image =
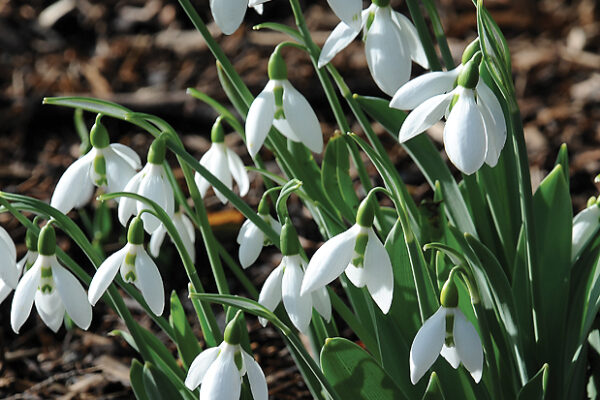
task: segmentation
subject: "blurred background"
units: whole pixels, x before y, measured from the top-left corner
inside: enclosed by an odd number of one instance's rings
[[[80,154],[79,139],[73,126],[73,110],[41,105],[44,96],[87,95],[116,102],[137,111],[155,114],[167,120],[180,133],[188,150],[198,158],[209,148],[210,127],[217,115],[208,107],[184,93],[191,86],[230,106],[218,83],[214,59],[175,0],[0,0],[0,189],[48,200],[60,175]],[[567,143],[571,164],[571,186],[576,212],[584,206],[588,197],[598,193],[592,179],[600,170],[600,5],[594,0],[487,0],[485,4],[503,31],[511,48],[515,84],[523,117],[534,187],[552,167],[560,144]],[[33,315],[19,336],[13,334],[8,324],[11,297],[0,306],[1,319],[0,336],[0,397],[14,399],[111,399],[132,397],[128,383],[128,366],[135,353],[120,339],[107,336],[107,332],[120,327],[117,317],[105,307],[95,307],[94,322],[89,332],[63,329],[56,336]],[[223,36],[212,22],[207,0],[195,0],[196,7],[252,92],[257,95],[267,82],[266,65],[273,47],[287,38],[275,32],[250,30],[254,24],[270,20],[292,25],[288,1],[274,0],[266,4],[263,17],[249,10],[241,28],[232,36]],[[248,318],[255,353],[266,373],[272,399],[311,398],[286,351],[273,329],[260,329],[255,320]],[[292,84],[306,96],[318,113],[325,137],[332,135],[336,126],[308,57],[293,48],[284,51]],[[466,44],[476,37],[475,9],[470,0],[442,0],[437,2],[453,55],[458,60]],[[356,41],[333,60],[353,91],[363,95],[385,96],[374,84],[368,71],[362,42]],[[405,152],[386,135],[381,126],[373,125],[416,199],[428,198],[431,190]],[[210,195],[206,200],[216,232],[235,255],[235,236],[243,218]],[[321,46],[338,21],[323,0],[301,2],[315,42]],[[151,142],[149,136],[131,125],[104,118],[112,140],[127,144],[143,155]],[[258,287],[278,261],[277,254],[266,254],[249,272]],[[9,215],[0,215],[0,221],[18,243],[23,243],[24,231]],[[314,227],[306,226],[301,232],[306,248],[314,248],[319,242]],[[226,140],[249,163],[244,144],[234,132]],[[185,288],[185,277],[171,274],[165,280],[166,289]],[[212,287],[204,254],[198,254],[197,264],[210,291]],[[246,201],[255,206],[262,192],[260,180],[256,179]],[[443,125],[437,125],[429,131],[440,148]],[[68,252],[78,252],[65,237],[59,244]],[[404,2],[391,0],[395,9],[408,15]],[[120,247],[115,240],[103,247],[109,253]],[[131,304],[146,327],[152,324]],[[95,116],[85,115],[89,129]],[[414,75],[424,72],[413,63]],[[19,256],[25,253],[24,245],[19,244]],[[167,260],[173,249],[167,249],[163,258]],[[357,123],[352,128],[361,133]]]

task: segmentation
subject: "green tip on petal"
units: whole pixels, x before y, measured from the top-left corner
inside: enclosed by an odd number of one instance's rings
[[[479,38],[477,38],[469,44],[465,49],[463,53],[461,62],[464,66],[479,50],[480,52],[480,45]]]
[[[54,255],[56,251],[56,234],[54,229],[51,224],[47,224],[41,229],[39,237],[37,247],[40,255],[49,256]]]
[[[275,51],[271,56],[269,60],[268,67],[268,73],[269,79],[274,80],[287,80],[287,67],[285,62],[283,58],[280,54],[279,51]]]
[[[92,127],[90,131],[90,142],[93,147],[101,149],[108,147],[110,143],[109,134],[104,126],[101,122],[102,114],[98,114],[95,123]]]
[[[140,217],[135,217],[130,224],[127,235],[128,243],[136,245],[141,245],[144,241],[144,231],[143,222]]]
[[[372,227],[374,218],[374,206],[373,208],[371,197],[367,196],[361,203],[358,209],[356,221],[360,226],[365,227]]]
[[[222,125],[221,120],[223,119],[219,116],[213,125],[211,132],[211,139],[212,143],[223,143],[225,134]]]
[[[299,254],[299,240],[295,229],[289,218],[286,219],[281,231],[280,242],[281,251],[284,256],[287,256]]]
[[[236,313],[235,317],[227,324],[224,333],[224,340],[229,344],[234,345],[238,345],[241,343],[242,335],[242,325],[244,321],[241,310]]]
[[[444,285],[442,289],[440,297],[440,301],[443,307],[448,308],[456,308],[458,305],[458,300],[459,300],[457,287],[453,279],[453,274],[450,274],[449,278]]]
[[[165,158],[166,152],[166,142],[163,136],[161,136],[154,140],[150,147],[148,152],[147,161],[152,164],[156,164],[158,165],[162,164]]]
[[[468,89],[474,89],[479,81],[479,66],[481,62],[481,52],[477,52],[465,65],[463,70],[460,74],[457,80],[458,85]]]

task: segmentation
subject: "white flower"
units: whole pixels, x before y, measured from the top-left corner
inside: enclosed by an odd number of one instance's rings
[[[262,14],[262,4],[271,0],[210,0],[210,6],[213,17],[216,23],[224,34],[230,35],[237,30],[243,20],[247,8],[251,7],[261,14]]]
[[[484,162],[492,167],[496,165],[506,139],[506,124],[500,103],[490,88],[479,77],[474,86],[465,87],[460,84],[453,89],[461,74],[469,72],[467,66],[462,65],[448,72],[432,72],[419,77],[400,88],[391,101],[389,106],[400,109],[413,109],[400,128],[399,139],[401,143],[407,141],[428,129],[446,114],[446,124],[443,135],[445,150],[453,164],[465,174],[472,174],[480,168]],[[473,69],[479,66],[472,61],[473,65],[471,72],[478,75]],[[453,102],[452,109],[448,111]]]
[[[195,245],[195,229],[193,224],[189,218],[181,211],[179,211],[174,213],[172,221],[180,236],[186,250],[193,262],[195,259],[196,252]],[[151,234],[151,238],[149,244],[149,251],[152,256],[156,258],[159,256],[161,246],[164,240],[167,230],[162,223],[160,227]]]
[[[360,31],[362,24],[362,19],[361,15],[362,7],[362,0],[327,0],[330,6],[334,12],[343,22],[357,31]]]
[[[60,265],[55,255],[44,255],[40,254],[34,264],[23,276],[16,288],[11,309],[11,327],[17,333],[30,314],[32,306],[35,300],[36,308],[41,318],[46,325],[55,332],[59,329],[62,323],[65,311],[74,322],[83,329],[87,329],[91,323],[92,311],[84,289],[79,281],[66,269]]]
[[[232,189],[232,178],[236,181],[239,187],[240,196],[244,196],[248,193],[249,187],[249,180],[247,172],[241,159],[235,152],[227,148],[224,142],[217,143],[213,142],[209,150],[204,154],[200,160],[200,164],[208,170],[224,184],[227,188]],[[203,176],[196,172],[195,179],[197,186],[202,197],[204,197],[210,184]],[[224,205],[228,200],[221,192],[215,189],[215,194]]]
[[[189,389],[194,390],[201,384],[200,395],[200,400],[239,400],[241,392],[241,384],[243,376],[247,374],[254,400],[268,400],[268,390],[265,376],[258,364],[251,355],[245,352],[239,344],[229,344],[224,340],[219,346],[205,350],[196,357],[189,369],[185,384]]]
[[[572,260],[574,261],[600,227],[600,208],[595,201],[594,203],[583,210],[576,215],[573,220],[572,237]]]
[[[411,59],[425,68],[429,67],[427,59],[415,28],[408,18],[392,10],[389,5],[382,7],[373,4],[362,12],[360,26],[363,32],[367,62],[372,76],[378,86],[382,91],[391,96],[405,83],[409,80],[411,72]],[[323,67],[358,36],[360,29],[356,29],[357,24],[348,25],[343,20],[332,32],[324,44],[318,63],[319,68]],[[349,13],[353,8],[347,8]],[[339,0],[335,3],[342,3]]]
[[[297,329],[304,333],[308,332],[311,319],[313,306],[328,322],[331,317],[331,305],[329,296],[325,286],[321,287],[310,293],[301,294],[300,292],[306,264],[300,255],[284,256],[279,266],[274,269],[265,282],[261,291],[258,302],[273,312],[277,306],[282,300],[285,308],[292,322]],[[261,318],[258,319],[264,327],[268,321]]]
[[[330,239],[317,250],[311,259],[306,270],[301,290],[301,294],[309,293],[328,284],[344,272],[353,284],[359,288],[366,285],[368,291],[383,313],[388,313],[392,301],[394,278],[390,258],[385,248],[371,227],[362,226],[357,223],[348,230]]]
[[[9,289],[7,293],[12,289],[14,289],[17,285],[20,272],[16,262],[16,249],[11,237],[4,228],[0,227],[0,293],[6,290],[5,287]]]
[[[260,229],[250,220],[246,220],[243,224],[237,236],[237,242],[240,246],[239,249],[239,258],[241,266],[246,269],[256,261],[263,247],[271,243],[269,240],[261,229]],[[261,214],[259,206],[259,216],[269,225],[273,228],[278,235],[281,233],[281,224],[271,216],[267,214]]]
[[[411,383],[416,384],[433,364],[440,353],[455,369],[462,363],[469,371],[476,383],[481,380],[483,365],[483,352],[480,339],[474,327],[466,318],[459,308],[448,308],[441,306],[422,326],[415,337],[410,350],[410,367]],[[446,324],[454,322],[451,330],[446,329]]]

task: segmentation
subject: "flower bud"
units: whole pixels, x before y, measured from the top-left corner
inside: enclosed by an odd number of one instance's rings
[[[280,54],[279,51],[275,51],[271,56],[269,60],[268,67],[268,73],[269,79],[274,80],[286,80],[288,75],[287,74],[287,67],[285,62],[283,58]]]
[[[442,289],[440,297],[440,301],[443,307],[448,308],[456,308],[458,305],[459,296],[458,295],[458,290],[456,285],[453,280],[453,274],[450,274],[449,278],[444,285]]]
[[[266,196],[260,199],[262,200],[259,203],[258,208],[257,210],[259,215],[264,216],[269,215],[270,213],[270,208]]]
[[[479,80],[479,66],[481,62],[482,57],[481,52],[477,52],[465,65],[463,70],[460,74],[457,80],[458,85],[468,89],[475,89],[476,86]]]
[[[217,118],[217,119],[213,125],[211,132],[211,139],[212,143],[223,143],[224,141],[224,134],[225,136],[224,130],[221,123],[221,117]]]
[[[474,55],[479,51],[480,51],[480,45],[479,38],[477,38],[469,44],[465,49],[462,56],[462,61],[460,62],[464,65],[466,65],[469,60],[471,60]]]
[[[98,114],[95,123],[92,127],[90,131],[90,141],[93,147],[100,149],[108,147],[110,143],[109,134],[104,126],[101,122],[102,114]]]
[[[281,231],[280,241],[281,251],[284,256],[295,255],[299,253],[299,240],[295,229],[289,218],[286,219]]]
[[[51,224],[47,224],[41,229],[38,241],[38,250],[40,255],[51,256],[55,254],[56,250],[56,236],[54,228]]]
[[[242,324],[244,320],[242,316],[242,312],[241,310],[236,313],[235,317],[227,324],[224,333],[224,341],[229,344],[234,345],[238,345],[241,343],[242,335]]]
[[[144,241],[144,230],[143,223],[142,219],[138,216],[138,217],[134,218],[130,224],[127,235],[128,243],[136,245],[142,245]]]
[[[371,199],[368,195],[361,203],[358,209],[356,220],[357,224],[363,227],[372,227],[374,218],[374,209],[371,203]]]
[[[147,159],[148,163],[155,164],[159,165],[163,163],[166,153],[166,145],[165,140],[162,135],[160,137],[154,140],[149,149]]]

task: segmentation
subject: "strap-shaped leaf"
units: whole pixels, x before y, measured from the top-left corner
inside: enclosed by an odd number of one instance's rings
[[[131,364],[130,371],[130,383],[133,390],[135,396],[137,400],[150,400],[147,394],[144,386],[143,375],[143,366],[137,359],[133,359]]]
[[[543,366],[529,382],[528,381],[519,392],[516,400],[544,400],[546,397],[546,393],[548,384],[549,374],[549,364],[544,364]]]
[[[201,349],[186,316],[184,308],[175,291],[173,291],[171,295],[171,303],[169,321],[173,329],[174,336],[175,336],[174,340],[185,369],[188,370],[196,356],[200,353]]]
[[[358,204],[355,194],[353,198],[346,199],[344,196],[348,192],[346,187],[350,184],[351,192],[355,193],[349,176],[349,154],[345,143],[344,136],[340,135],[332,138],[327,144],[323,159],[321,170],[322,181],[326,196],[335,204],[337,209],[346,220],[352,222],[354,218]]]

